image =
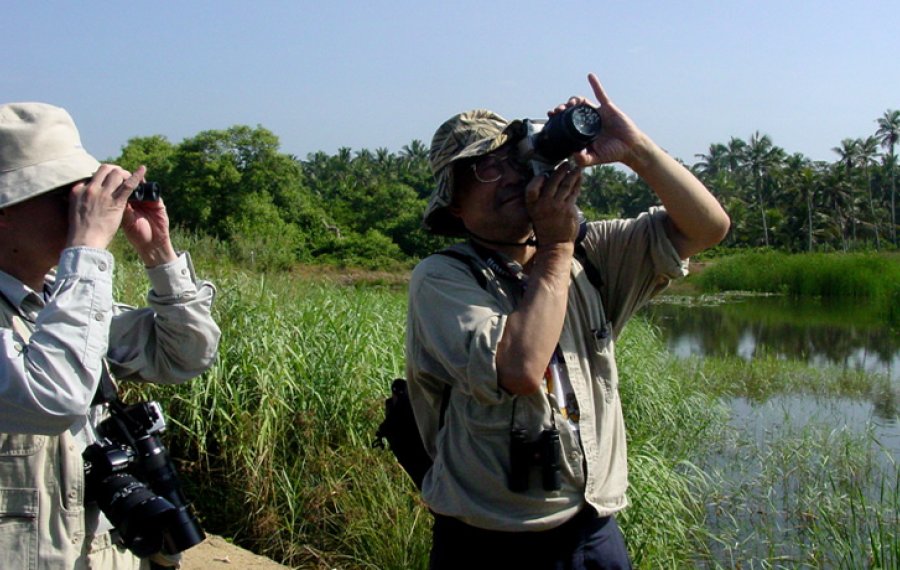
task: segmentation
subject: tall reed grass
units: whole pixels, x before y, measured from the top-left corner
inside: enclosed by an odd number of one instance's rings
[[[838,297],[853,299],[865,298],[877,302],[884,302],[900,299],[900,254],[860,253],[846,253],[788,254],[775,251],[738,254],[719,258],[696,277],[696,281],[704,291],[751,291],[786,294],[799,296]]]
[[[895,390],[886,377],[850,371],[838,367],[813,369],[797,362],[768,358],[748,362],[738,358],[708,357],[696,363],[699,378],[710,380],[708,392],[742,401],[759,410],[754,417],[770,417],[768,422],[747,418],[748,425],[730,423],[702,467],[711,481],[706,494],[709,557],[699,557],[698,564],[711,568],[900,568],[900,486],[900,472],[893,452],[879,441],[872,424],[850,426],[821,411],[810,417],[798,417],[790,401],[813,398],[867,402],[876,408],[884,390]],[[782,418],[773,418],[761,408],[784,406]],[[895,417],[896,410],[886,412]]]
[[[233,539],[236,543],[298,568],[427,568],[431,519],[413,486],[388,452],[370,448],[391,379],[404,373],[405,290],[390,286],[357,286],[283,273],[246,272],[202,254],[204,243],[193,243],[198,274],[214,281],[219,289],[213,313],[223,331],[219,359],[208,373],[180,387],[131,386],[127,398],[152,397],[161,401],[171,424],[166,438],[205,528]],[[805,524],[796,544],[872,544],[866,551],[896,568],[897,492],[886,477],[883,497],[872,496],[866,483],[848,487],[848,482],[864,481],[853,453],[838,461],[815,453],[800,463],[793,454],[743,444],[731,447],[719,384],[744,373],[735,362],[710,368],[671,360],[651,325],[637,318],[630,324],[618,346],[621,392],[629,431],[630,505],[619,517],[637,568],[746,567],[738,557],[731,565],[722,561],[741,552],[731,541],[761,541],[771,536],[771,526],[749,527],[749,533],[710,524],[717,516],[744,521],[741,509],[751,505],[767,515],[749,515],[779,525],[764,489],[796,465],[805,465],[808,494],[792,508],[791,524]],[[720,480],[704,460],[721,447],[756,453],[746,498]],[[117,296],[134,304],[142,304],[147,284],[138,260],[122,253],[116,280]],[[850,560],[835,549],[821,553],[820,560]],[[782,372],[774,363],[758,382],[764,384]],[[792,449],[803,450],[818,439],[808,436]],[[735,454],[733,466],[749,464],[747,458]],[[852,451],[856,445],[837,442],[837,448]],[[855,522],[848,526],[840,515],[848,513]],[[828,443],[827,457],[839,458]],[[776,464],[782,471],[765,471]]]
[[[389,452],[370,448],[392,378],[403,375],[406,292],[395,287],[342,285],[281,274],[251,274],[195,258],[200,275],[213,279],[219,289],[214,314],[223,331],[218,361],[207,374],[182,386],[131,388],[130,398],[153,397],[161,401],[171,421],[166,441],[179,463],[190,494],[205,527],[257,552],[302,568],[425,568],[430,547],[430,517],[415,489]],[[635,561],[648,567],[684,563],[702,542],[702,505],[693,498],[703,478],[689,463],[691,449],[700,446],[711,420],[712,401],[691,388],[691,378],[670,371],[660,339],[646,322],[635,321],[620,344],[620,366],[631,447],[631,505],[620,518]],[[139,263],[124,258],[117,275],[117,293],[133,304],[141,304],[146,286]]]

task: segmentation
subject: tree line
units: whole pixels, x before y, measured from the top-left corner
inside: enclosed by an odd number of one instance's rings
[[[219,240],[236,261],[271,269],[286,268],[298,263],[334,263],[372,267],[396,267],[423,257],[447,243],[421,229],[421,216],[433,187],[426,144],[415,139],[395,154],[385,148],[310,153],[305,160],[280,152],[278,137],[266,128],[237,125],[224,130],[205,131],[176,145],[159,135],[130,139],[115,162],[129,169],[145,163],[152,179],[160,182],[173,224],[190,233]],[[768,135],[754,132],[747,141],[733,137],[726,143],[714,143],[689,166],[723,204],[732,219],[732,228],[721,248],[767,247],[785,251],[842,251],[897,248],[896,188],[897,166],[896,146],[900,137],[900,111],[889,110],[876,120],[877,129],[865,138],[845,138],[834,148],[835,162],[814,161],[776,146]],[[657,202],[656,197],[637,176],[612,166],[600,166],[585,172],[581,204],[590,219],[634,216]]]

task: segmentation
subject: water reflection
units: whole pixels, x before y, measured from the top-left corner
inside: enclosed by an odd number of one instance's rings
[[[749,360],[760,354],[767,354],[804,361],[814,366],[833,365],[887,375],[895,382],[900,381],[900,335],[885,323],[878,309],[857,302],[831,303],[806,299],[800,300],[777,296],[763,297],[744,297],[733,298],[706,298],[687,300],[683,298],[663,297],[648,308],[649,315],[660,327],[670,349],[678,356],[733,355]]]
[[[767,568],[772,560],[808,561],[806,547],[819,538],[811,533],[809,517],[820,512],[810,505],[828,491],[832,470],[859,473],[858,487],[868,503],[891,512],[890,500],[884,505],[884,484],[895,484],[900,448],[900,333],[892,332],[876,308],[847,303],[831,305],[815,301],[770,297],[725,296],[712,298],[665,298],[651,305],[647,314],[659,327],[670,350],[678,356],[736,356],[749,361],[764,355],[803,361],[812,366],[836,366],[885,375],[890,382],[874,382],[862,396],[833,393],[766,393],[763,398],[729,397],[723,401],[730,407],[730,435],[697,462],[708,473],[714,473],[720,484],[708,502],[707,524],[716,539],[709,544],[714,562],[698,561],[697,567],[735,567],[735,560]]]
[[[804,361],[813,366],[839,366],[847,369],[883,374],[889,378],[891,384],[868,395],[867,401],[854,404],[832,395],[832,402],[846,414],[836,425],[859,425],[871,422],[881,423],[881,435],[889,441],[889,450],[900,453],[900,335],[884,322],[877,309],[853,303],[824,303],[820,301],[791,299],[786,297],[737,295],[693,298],[663,297],[648,308],[648,316],[659,326],[668,348],[679,357],[698,356],[737,356],[749,361],[761,355]],[[768,411],[756,409],[756,421],[767,421]],[[741,416],[741,409],[736,400],[732,404],[734,414]],[[864,419],[854,407],[858,404],[865,407]],[[816,410],[822,412],[825,400],[817,400]]]

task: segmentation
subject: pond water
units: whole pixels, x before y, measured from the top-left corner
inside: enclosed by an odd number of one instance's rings
[[[890,379],[891,389],[862,402],[836,396],[832,398],[775,395],[769,405],[748,405],[746,401],[737,398],[730,402],[734,419],[746,425],[761,425],[783,418],[785,401],[791,409],[790,417],[799,424],[818,419],[826,412],[835,424],[861,429],[873,428],[879,439],[900,459],[900,342],[900,331],[892,330],[883,317],[880,309],[857,302],[831,302],[775,296],[736,295],[707,297],[662,297],[648,308],[646,313],[659,328],[668,347],[676,356],[737,356],[749,361],[761,354],[802,361],[812,366],[833,366],[883,375]]]
[[[801,508],[805,490],[816,488],[816,475],[803,475],[803,466],[825,464],[841,456],[844,432],[856,441],[865,441],[873,462],[883,467],[889,487],[894,484],[900,451],[900,331],[892,331],[877,308],[851,303],[827,303],[774,296],[729,295],[712,297],[664,297],[652,304],[645,313],[659,328],[670,351],[679,357],[734,356],[750,361],[762,355],[805,362],[812,367],[835,367],[877,374],[889,379],[887,388],[859,399],[836,394],[821,395],[775,393],[760,401],[736,396],[727,401],[731,413],[729,423],[737,435],[714,450],[704,463],[722,476],[723,486],[707,506],[708,527],[717,538],[709,544],[715,563],[697,560],[697,567],[757,567],[781,567],[771,561],[805,560],[810,537],[804,535],[806,510]],[[861,485],[870,505],[880,504],[882,489],[877,476]],[[804,453],[823,455],[804,459]],[[883,506],[890,513],[890,502]]]
[[[794,299],[781,296],[760,296],[735,295],[696,298],[676,297],[663,297],[649,307],[648,311],[654,322],[660,326],[670,350],[679,356],[736,355],[748,360],[762,353],[809,362],[813,366],[832,365],[888,375],[895,382],[900,382],[900,331],[892,331],[881,314],[882,309],[855,302],[825,302],[807,299]]]

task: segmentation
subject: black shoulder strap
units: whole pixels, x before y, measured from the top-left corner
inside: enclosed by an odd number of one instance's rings
[[[482,270],[476,263],[474,258],[459,251],[451,249],[447,249],[435,252],[435,254],[450,257],[466,263],[470,270],[473,276],[478,281],[480,288],[487,289],[487,279]],[[583,268],[588,279],[595,288],[600,291],[603,283],[602,276],[598,269],[589,261],[586,251],[581,243],[577,243],[575,247],[575,256]]]
[[[479,286],[483,289],[487,289],[487,279],[482,270],[476,263],[474,258],[459,251],[451,249],[445,249],[434,253],[437,255],[443,255],[464,262],[469,268],[473,276],[478,282]]]
[[[591,284],[600,292],[603,283],[602,276],[599,271],[588,259],[586,251],[582,243],[577,243],[575,247],[575,256],[576,258],[582,266]]]

